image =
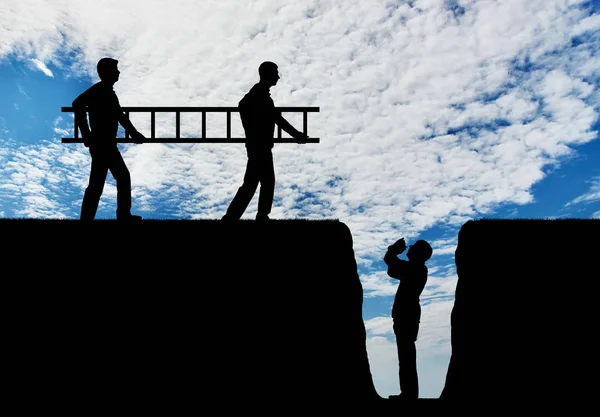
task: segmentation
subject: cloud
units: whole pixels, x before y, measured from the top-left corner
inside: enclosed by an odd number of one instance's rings
[[[594,177],[591,181],[591,186],[587,192],[577,197],[571,201],[565,204],[565,206],[569,206],[574,204],[578,204],[583,202],[587,203],[595,201],[600,200],[600,177]]]
[[[54,120],[53,125],[53,132],[59,135],[61,135],[61,137],[67,137],[72,135],[72,129],[67,129],[63,127],[61,127],[61,125],[63,121],[64,120],[62,116],[59,116]]]
[[[26,97],[28,99],[32,98],[27,94],[27,93],[22,85],[19,83],[17,86],[19,93]],[[18,107],[16,103],[14,103],[15,106],[18,111]]]
[[[596,31],[600,29],[600,15],[596,14],[591,16],[586,17],[573,27],[571,33],[572,36],[580,36],[588,32]]]
[[[392,323],[391,317],[376,317],[365,321],[365,327],[369,335],[388,335],[393,334]]]
[[[442,239],[438,239],[432,242],[430,242],[433,250],[433,252],[436,256],[447,255],[454,255],[457,246],[458,240],[457,242],[457,237]]]
[[[1,137],[5,137],[9,132],[9,131],[6,124],[6,120],[4,117],[0,116],[0,133]],[[4,154],[8,151],[4,148],[0,148],[0,153]]]
[[[41,61],[37,59],[32,59],[31,61],[37,69],[38,69],[48,76],[54,78],[54,76],[51,70]]]
[[[81,198],[82,194],[72,192],[74,186],[80,190],[87,186],[86,167],[89,172],[89,162],[81,152],[65,153],[62,145],[50,142],[46,142],[34,146],[18,148],[7,152],[0,177],[0,196],[5,203],[11,203],[14,207],[14,217],[35,218],[73,218],[80,209],[72,202]],[[109,184],[105,193],[110,196],[113,187]],[[74,165],[78,169],[71,169]]]

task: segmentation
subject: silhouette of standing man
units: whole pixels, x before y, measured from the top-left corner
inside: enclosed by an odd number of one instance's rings
[[[247,156],[248,158],[246,170],[242,186],[238,190],[222,220],[239,220],[255,193],[260,182],[260,190],[256,220],[269,220],[273,199],[275,184],[275,177],[272,152],[274,144],[274,130],[276,124],[301,143],[308,137],[296,129],[282,117],[281,112],[277,111],[269,91],[271,86],[275,86],[279,78],[278,68],[275,63],[267,61],[261,64],[258,70],[260,79],[241,100],[238,106],[243,127],[245,131]]]
[[[89,182],[84,194],[81,210],[81,220],[93,220],[96,214],[100,198],[103,192],[107,174],[109,169],[116,182],[117,194],[117,209],[116,214],[117,220],[142,220],[141,216],[131,215],[131,180],[129,171],[117,146],[117,135],[119,122],[129,133],[137,145],[146,137],[137,131],[123,111],[113,87],[118,80],[120,72],[117,67],[118,61],[111,58],[101,58],[97,64],[97,71],[101,81],[96,83],[76,98],[72,103],[75,117],[75,128],[79,127],[81,132],[84,144],[89,149],[92,160]],[[89,111],[89,128],[86,115]]]
[[[389,276],[400,280],[397,290],[392,310],[393,328],[396,339],[399,365],[399,375],[401,394],[397,396],[390,396],[398,399],[417,400],[419,395],[415,343],[417,339],[421,314],[420,297],[427,281],[428,271],[425,262],[432,256],[432,248],[425,240],[419,240],[409,247],[407,254],[408,261],[397,258],[407,247],[403,237],[389,247],[384,257],[384,261],[388,266],[387,272]]]

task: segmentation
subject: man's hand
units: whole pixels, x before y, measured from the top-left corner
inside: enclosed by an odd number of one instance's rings
[[[388,250],[390,250],[397,253],[398,254],[402,253],[406,248],[406,243],[404,238],[400,238],[402,239],[397,240],[394,244],[388,247]]]
[[[141,133],[137,131],[132,134],[132,139],[133,139],[135,144],[143,144],[143,139],[145,139],[145,136]]]
[[[83,141],[85,147],[90,147],[90,145],[92,145],[96,142],[96,138],[94,134],[91,132],[82,133],[82,137]]]
[[[308,140],[308,135],[304,134],[303,132],[297,131],[295,136],[294,137],[296,140],[297,138],[299,144],[303,144],[307,143],[306,140],[307,138]]]

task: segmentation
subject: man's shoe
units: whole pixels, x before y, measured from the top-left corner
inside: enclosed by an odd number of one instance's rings
[[[117,220],[120,221],[138,221],[142,220],[142,217],[138,215],[127,214],[125,215],[117,215]]]
[[[256,221],[267,221],[271,220],[268,215],[261,214],[257,214],[256,219]]]

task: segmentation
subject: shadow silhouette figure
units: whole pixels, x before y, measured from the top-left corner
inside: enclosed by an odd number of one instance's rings
[[[269,215],[271,211],[275,185],[275,176],[272,151],[273,145],[275,123],[300,143],[307,139],[307,135],[293,127],[281,114],[275,107],[269,91],[272,86],[276,85],[280,78],[277,64],[266,60],[260,65],[258,70],[260,79],[241,100],[238,105],[241,119],[246,138],[247,164],[242,186],[238,190],[222,219],[227,221],[240,219],[255,193],[260,182],[260,190],[256,220],[269,220]]]
[[[393,329],[395,335],[397,348],[399,369],[399,379],[401,394],[397,396],[390,396],[390,399],[415,400],[419,399],[419,389],[416,356],[416,348],[415,344],[418,335],[421,313],[420,296],[426,284],[428,276],[428,269],[425,263],[432,255],[432,248],[425,240],[419,240],[409,247],[407,254],[408,261],[397,258],[406,248],[405,238],[401,238],[388,248],[384,257],[384,261],[388,266],[387,272],[390,277],[400,280],[392,309]]]
[[[80,220],[88,221],[95,218],[100,198],[103,192],[107,174],[109,169],[116,182],[117,192],[117,208],[116,215],[117,219],[122,221],[141,220],[141,216],[131,215],[131,182],[130,173],[117,146],[117,135],[119,123],[130,133],[135,143],[141,144],[144,137],[133,125],[122,109],[113,87],[119,78],[118,60],[106,57],[99,60],[97,64],[97,72],[101,80],[79,95],[72,103],[75,117],[75,130],[79,126],[85,146],[89,148],[92,161],[89,182],[84,194],[80,216]],[[89,112],[89,127],[86,113]]]

